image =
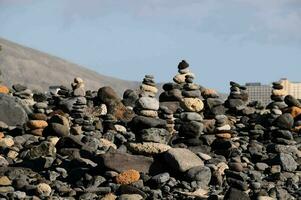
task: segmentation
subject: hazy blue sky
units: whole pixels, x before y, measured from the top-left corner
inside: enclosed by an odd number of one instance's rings
[[[285,77],[295,81],[301,81],[301,0],[0,0],[0,37],[8,39],[58,56],[90,68],[104,74],[130,80],[141,80],[145,74],[154,74],[157,81],[170,81],[177,71],[177,64],[181,59],[185,59],[190,63],[191,69],[196,75],[198,83],[208,87],[228,92],[228,81],[233,80],[243,83],[251,81],[260,81],[266,83]]]

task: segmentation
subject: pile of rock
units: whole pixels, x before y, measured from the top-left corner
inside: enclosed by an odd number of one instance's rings
[[[0,94],[0,199],[98,199],[105,200],[116,199],[120,200],[133,199],[223,199],[227,200],[238,199],[248,200],[253,199],[300,199],[301,161],[300,141],[301,119],[301,102],[290,95],[285,96],[279,91],[273,92],[273,102],[268,108],[261,108],[247,103],[246,89],[231,81],[231,93],[226,103],[222,102],[213,90],[205,89],[194,83],[186,62],[182,61],[179,65],[179,73],[175,78],[176,83],[168,83],[163,86],[165,91],[160,95],[160,105],[156,98],[157,88],[153,76],[145,76],[139,95],[133,90],[126,91],[122,100],[111,87],[103,87],[96,91],[85,91],[83,79],[75,78],[71,89],[61,86],[54,90],[46,93],[30,91],[24,86],[16,85],[10,90],[11,94]],[[281,86],[275,82],[273,90],[282,90]]]
[[[183,98],[181,101],[181,107],[184,111],[179,113],[175,116],[179,119],[175,122],[178,124],[178,128],[179,134],[181,137],[198,139],[203,133],[203,117],[201,114],[202,109],[203,111],[204,105],[201,99],[200,100],[201,96],[200,86],[196,84],[193,83],[193,76],[189,75],[186,75],[186,80],[185,78],[186,83],[183,87],[183,91],[182,92]]]
[[[134,109],[137,115],[134,119],[133,129],[135,130],[137,139],[144,142],[150,142],[161,143],[166,144],[170,137],[170,133],[166,129],[166,121],[159,118],[158,115],[159,105],[159,101],[155,97],[158,90],[154,81],[154,76],[146,75],[140,87],[141,91],[139,99],[136,101],[136,105]]]
[[[240,114],[246,107],[246,105],[248,101],[248,95],[246,87],[242,86],[235,82],[231,81],[230,84],[230,94],[226,102],[225,101],[225,106],[228,108],[230,113],[236,114]]]
[[[160,94],[159,98],[160,104],[166,106],[175,113],[178,108],[180,107],[180,103],[183,97],[182,95],[182,91],[184,84],[186,84],[185,79],[186,81],[186,75],[191,75],[189,76],[194,77],[194,74],[190,72],[189,68],[189,64],[184,60],[182,60],[178,65],[178,73],[173,79],[174,83],[167,83],[163,85],[163,88],[164,92]]]
[[[204,89],[202,92],[202,96],[204,99],[204,107],[205,107],[204,111],[204,115],[208,118],[213,118],[217,115],[221,115],[225,114],[226,109],[225,109],[223,100],[220,99],[218,94],[215,90],[211,89]]]

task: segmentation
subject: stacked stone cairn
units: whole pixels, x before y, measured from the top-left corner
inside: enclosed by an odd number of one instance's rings
[[[29,92],[23,85],[14,85],[7,94],[0,93],[0,199],[84,199],[119,200],[162,199],[171,200],[180,199],[255,200],[294,200],[301,199],[300,187],[301,155],[300,147],[301,139],[301,102],[297,99],[278,91],[274,93],[272,106],[263,109],[246,103],[247,96],[243,87],[231,82],[231,93],[226,103],[222,104],[214,92],[201,88],[193,83],[193,76],[188,74],[188,64],[182,61],[179,65],[181,80],[177,76],[177,83],[165,84],[160,106],[155,98],[157,90],[153,76],[146,76],[141,86],[141,91],[139,97],[133,89],[126,92],[122,100],[111,87],[103,87],[96,91],[85,91],[82,79],[76,78],[71,88],[61,86],[53,91],[42,93],[34,90]],[[176,118],[176,132],[171,134],[172,117]],[[283,90],[279,84],[274,84],[274,90]],[[203,97],[206,107],[202,108],[202,99]],[[105,104],[106,111],[101,110]]]
[[[163,85],[163,88],[164,92],[160,94],[159,98],[160,104],[166,106],[170,109],[175,113],[178,108],[180,108],[180,103],[183,97],[182,95],[182,91],[184,84],[186,84],[185,79],[186,81],[186,75],[190,75],[190,76],[194,77],[194,74],[190,72],[189,68],[189,64],[184,60],[182,60],[178,65],[178,74],[174,76],[173,81],[175,82],[171,83],[167,83]]]
[[[281,110],[286,107],[286,105],[284,101],[284,99],[287,94],[287,93],[283,88],[283,87],[280,82],[273,82],[272,87],[272,91],[271,98],[272,102],[266,107],[270,109],[275,108],[279,108]]]
[[[202,92],[202,96],[204,99],[204,105],[205,109],[204,110],[204,114],[206,117],[207,118],[213,118],[217,115],[224,115],[226,110],[223,104],[224,102],[220,99],[218,94],[215,90],[211,89],[204,89]]]
[[[154,77],[150,75],[146,75],[140,87],[140,91],[141,90],[139,99],[136,101],[136,105],[134,109],[139,118],[145,121],[139,125],[140,124],[134,124],[137,126],[143,128],[136,133],[137,137],[136,138],[142,142],[150,142],[161,143],[166,144],[170,137],[170,133],[166,129],[166,120],[159,119],[158,115],[159,105],[159,101],[155,97],[158,90],[156,87],[156,84],[154,80]]]
[[[229,109],[228,112],[231,113],[238,115],[236,114],[241,114],[246,107],[248,100],[248,94],[245,87],[239,85],[238,83],[231,81],[230,84],[230,94],[226,102],[225,101],[225,106]]]
[[[175,113],[177,128],[180,137],[183,137],[184,140],[193,141],[189,139],[191,139],[198,140],[199,138],[203,133],[203,129],[204,127],[202,122],[203,120],[202,111],[204,107],[204,105],[201,99],[201,95],[200,86],[197,84],[193,83],[193,76],[189,75],[186,75],[185,84],[183,85],[183,89],[182,93],[183,97],[180,104],[182,110],[177,110],[180,112],[176,114]]]

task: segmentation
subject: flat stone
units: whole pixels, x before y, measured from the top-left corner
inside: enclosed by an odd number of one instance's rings
[[[139,172],[148,173],[150,172],[150,169],[154,161],[151,157],[132,155],[124,153],[115,152],[113,153],[107,153],[101,156],[104,166],[109,169],[119,172],[121,172],[132,169],[139,171]]]
[[[138,116],[134,117],[131,123],[132,125],[133,130],[138,130],[134,132],[138,132],[143,129],[154,128],[164,128],[166,126],[166,122],[165,120],[153,118],[141,116]]]
[[[180,114],[180,118],[184,121],[196,121],[201,122],[203,121],[203,117],[199,114],[194,112],[184,112]]]
[[[268,165],[265,163],[258,162],[258,164],[257,162],[255,166],[257,167],[255,168],[261,171],[265,171],[268,167],[269,169],[269,165]]]
[[[144,84],[143,83],[140,87],[141,90],[147,92],[155,94],[159,91],[158,90],[156,87]]]
[[[146,117],[157,118],[158,116],[158,112],[154,110],[141,110],[140,112],[139,110],[139,115],[145,116]]]
[[[133,152],[144,155],[154,155],[166,152],[167,151],[172,148],[168,145],[159,143],[148,142],[144,142],[142,143],[130,143],[129,145],[129,149]]]
[[[172,168],[177,171],[184,172],[194,167],[203,166],[204,164],[202,160],[195,154],[189,150],[188,149],[180,148],[173,148],[169,150],[164,154],[165,162]]]
[[[215,136],[222,139],[229,139],[233,136],[229,133],[217,133]]]

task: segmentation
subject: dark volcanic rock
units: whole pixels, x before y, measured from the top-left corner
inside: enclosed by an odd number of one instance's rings
[[[274,123],[276,127],[282,128],[288,130],[292,129],[292,128],[294,124],[294,119],[291,114],[287,113],[286,113],[282,115],[276,119]]]

